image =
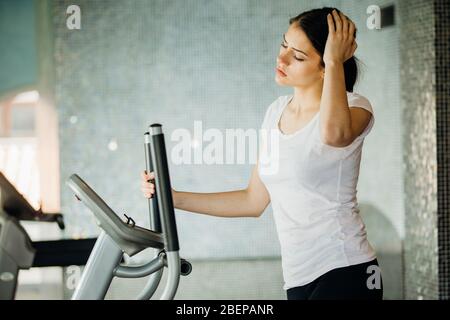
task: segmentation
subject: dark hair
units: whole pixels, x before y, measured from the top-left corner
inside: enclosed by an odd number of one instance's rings
[[[327,15],[335,10],[339,13],[340,11],[335,8],[326,7],[319,9],[315,9],[301,13],[297,16],[290,19],[289,24],[297,23],[300,28],[304,31],[306,35],[311,42],[313,46],[320,55],[321,57],[321,65],[324,66],[323,56],[328,35],[328,30]],[[344,62],[345,83],[346,91],[353,92],[353,88],[358,76],[357,58],[353,56]],[[356,38],[356,29],[354,35]]]

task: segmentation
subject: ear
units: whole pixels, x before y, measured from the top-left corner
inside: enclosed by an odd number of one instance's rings
[[[324,60],[322,60],[319,66],[320,77],[323,81],[324,80],[325,74],[325,63],[322,61]]]

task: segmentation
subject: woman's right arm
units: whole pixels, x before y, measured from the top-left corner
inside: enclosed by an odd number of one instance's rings
[[[173,199],[175,207],[182,210],[219,217],[259,217],[270,202],[270,198],[269,193],[260,179],[257,170],[257,163],[253,169],[247,189],[224,192],[210,193],[203,193],[183,192],[172,190]],[[150,175],[142,174],[142,191],[148,199],[154,194],[154,184],[148,181],[154,179],[153,171]]]

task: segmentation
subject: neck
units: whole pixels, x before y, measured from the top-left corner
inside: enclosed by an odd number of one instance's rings
[[[320,102],[322,93],[323,83],[319,82],[318,84],[313,86],[307,87],[294,87],[294,95],[292,100],[290,104],[290,108],[292,112],[296,113],[305,112],[303,111],[310,112],[318,111],[320,107]]]

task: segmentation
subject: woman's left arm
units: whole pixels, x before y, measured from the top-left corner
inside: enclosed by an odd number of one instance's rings
[[[360,134],[368,124],[371,116],[370,112],[361,108],[349,108],[347,97],[343,64],[347,60],[352,57],[357,47],[357,45],[354,37],[355,27],[354,23],[346,18],[344,14],[335,11],[327,16],[328,21],[329,33],[327,40],[323,59],[325,64],[324,81],[320,107],[321,137],[324,143],[337,147],[344,147],[352,143],[355,138]]]

